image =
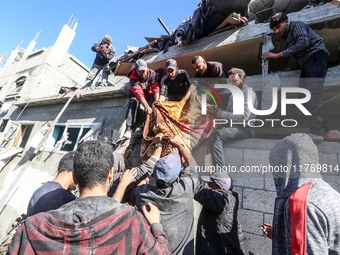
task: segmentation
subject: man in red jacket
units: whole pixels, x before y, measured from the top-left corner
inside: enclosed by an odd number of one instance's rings
[[[152,70],[147,67],[147,64],[144,60],[140,59],[135,62],[135,66],[128,72],[127,76],[130,80],[129,97],[129,105],[126,116],[126,123],[127,127],[126,132],[124,135],[125,138],[131,138],[131,133],[135,123],[135,114],[137,106],[137,101],[141,102],[144,107],[146,113],[151,115],[152,111],[151,105],[153,101],[158,101],[160,89],[156,79],[156,73]],[[151,96],[155,96],[152,98]]]

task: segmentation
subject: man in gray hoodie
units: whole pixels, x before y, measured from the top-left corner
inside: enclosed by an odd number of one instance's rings
[[[272,254],[275,255],[299,254],[340,255],[340,213],[339,209],[340,201],[340,194],[324,181],[316,169],[324,165],[319,165],[318,156],[318,150],[310,137],[306,134],[294,134],[287,137],[276,144],[271,151],[269,156],[271,166],[279,168],[284,167],[290,168],[290,171],[281,171],[273,174],[277,195],[275,202],[273,224],[272,230],[273,236]],[[271,232],[270,226],[267,225],[262,228],[265,234]],[[330,170],[330,165],[322,170]]]

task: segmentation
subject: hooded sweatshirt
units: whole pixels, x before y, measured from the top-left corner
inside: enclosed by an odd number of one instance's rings
[[[274,180],[277,192],[277,196],[275,202],[273,224],[273,234],[272,255],[287,255],[291,254],[298,255],[312,254],[323,255],[329,254],[336,255],[340,254],[340,194],[324,181],[321,176],[316,170],[318,165],[318,150],[310,137],[306,134],[294,134],[287,137],[276,144],[271,151],[269,156],[271,166],[275,167],[286,166],[291,171],[273,173]]]

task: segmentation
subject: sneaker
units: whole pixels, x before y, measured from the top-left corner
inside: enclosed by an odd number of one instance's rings
[[[130,139],[132,135],[132,134],[131,130],[127,130],[129,131],[126,131],[123,137],[127,139]]]
[[[324,135],[324,140],[327,141],[340,141],[340,132],[337,130],[331,130],[327,132]]]
[[[312,139],[314,143],[322,142],[324,141],[324,137],[322,136],[310,133],[307,134],[312,138]]]

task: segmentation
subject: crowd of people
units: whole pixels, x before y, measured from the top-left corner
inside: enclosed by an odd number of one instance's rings
[[[238,193],[233,190],[233,179],[226,172],[218,172],[213,175],[199,177],[194,167],[195,161],[179,136],[174,135],[165,142],[172,144],[173,150],[161,158],[161,154],[165,141],[164,135],[160,132],[153,137],[154,149],[152,156],[140,166],[130,169],[117,165],[119,157],[108,143],[99,141],[86,141],[79,145],[75,152],[68,153],[60,160],[57,177],[39,188],[33,195],[29,203],[26,221],[20,226],[9,247],[9,254],[189,254],[246,254],[239,216],[240,198]],[[340,215],[337,207],[340,203],[340,195],[317,175],[304,171],[294,176],[281,173],[274,177],[277,193],[275,204],[273,224],[265,224],[261,228],[266,236],[273,240],[273,254],[340,254]],[[275,145],[270,154],[271,165],[318,163],[318,151],[314,143],[325,140],[340,141],[340,133],[323,111],[322,89],[329,62],[329,54],[321,38],[304,23],[289,21],[285,13],[277,13],[271,18],[270,27],[286,40],[286,49],[280,53],[265,52],[262,58],[274,58],[296,56],[301,68],[301,78],[319,78],[312,82],[301,82],[300,86],[311,91],[311,99],[307,106],[312,115],[307,123],[311,133],[291,135]],[[174,58],[166,61],[166,74],[161,78],[158,73],[148,68],[145,60],[139,59],[127,75],[130,80],[125,138],[130,138],[135,128],[135,118],[138,101],[143,105],[146,116],[153,113],[152,104],[156,101],[180,101],[197,88],[186,71],[179,68]],[[247,121],[256,118],[249,110],[248,103],[256,109],[258,104],[256,95],[253,91],[252,102],[244,101],[244,115],[233,115],[233,99],[231,94],[226,110],[217,110],[216,117],[231,120],[245,120],[248,125],[233,126],[216,130],[210,134],[209,144],[213,165],[226,166],[223,144],[231,140],[255,137],[255,130]],[[230,84],[239,88],[247,100],[248,88],[244,70],[237,68],[226,69],[221,63],[206,60],[201,56],[195,56],[191,62],[196,72],[195,77],[228,78]],[[109,35],[92,47],[96,54],[96,59],[83,88],[76,93],[81,98],[99,71],[105,69],[114,52]],[[203,206],[197,223],[196,242],[194,247],[194,199]],[[70,192],[77,184],[79,188],[79,198]],[[103,83],[107,82],[107,77],[103,77]]]

